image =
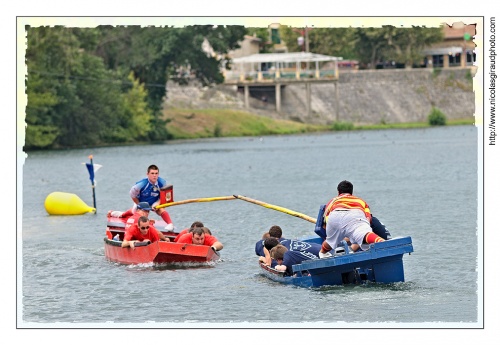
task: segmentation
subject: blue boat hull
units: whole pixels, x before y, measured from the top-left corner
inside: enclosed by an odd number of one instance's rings
[[[278,282],[303,287],[316,287],[347,284],[359,284],[368,282],[385,283],[404,282],[403,254],[414,252],[411,237],[393,238],[383,242],[371,244],[368,250],[349,254],[347,249],[345,254],[324,259],[308,260],[293,266],[294,276],[285,276],[281,273],[260,263],[261,270],[266,277]],[[322,239],[318,237],[310,237],[301,240],[304,241],[321,243]]]

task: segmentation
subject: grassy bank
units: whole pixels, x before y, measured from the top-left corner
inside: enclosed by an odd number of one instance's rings
[[[416,128],[420,128],[433,127],[427,122],[408,122],[410,123],[380,124],[356,126],[355,125],[355,129],[359,130],[382,129],[403,129]],[[450,126],[459,125],[474,125],[474,119],[472,116],[471,118],[461,119],[447,120],[446,125]]]
[[[414,123],[382,124],[355,126],[349,123],[341,123],[334,125],[313,125],[283,120],[279,120],[253,114],[248,112],[229,109],[186,109],[173,108],[164,110],[164,119],[168,121],[167,127],[169,132],[173,135],[173,139],[188,139],[222,137],[261,136],[267,135],[294,134],[315,132],[353,130],[361,130],[401,128],[419,128],[430,127],[429,123]],[[457,120],[448,120],[447,125],[474,125],[474,118],[472,118]]]
[[[190,139],[199,138],[222,137],[259,136],[265,135],[288,134],[292,134],[322,131],[328,130],[327,126],[321,126],[304,124],[291,121],[277,120],[242,111],[227,109],[168,109],[164,111],[164,117],[168,122],[167,126],[168,130],[174,137],[174,139]]]

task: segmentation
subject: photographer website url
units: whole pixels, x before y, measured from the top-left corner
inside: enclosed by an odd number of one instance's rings
[[[491,17],[490,20],[489,54],[490,63],[489,72],[489,99],[488,97],[489,103],[490,114],[489,133],[489,145],[495,145],[496,139],[495,113],[496,95],[496,79],[497,77],[496,70],[496,22],[495,17]]]

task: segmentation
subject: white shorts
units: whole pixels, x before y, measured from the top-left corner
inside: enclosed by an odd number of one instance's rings
[[[358,209],[338,209],[331,211],[328,217],[328,221],[326,225],[326,241],[333,249],[339,246],[341,241],[346,237],[350,238],[351,243],[360,245],[364,250],[369,246],[363,245],[363,240],[367,233],[372,231],[369,223],[363,211]]]

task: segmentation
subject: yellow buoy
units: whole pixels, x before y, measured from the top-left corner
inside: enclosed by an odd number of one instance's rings
[[[97,210],[94,208],[89,206],[75,194],[62,192],[53,192],[46,197],[44,205],[47,212],[52,215],[79,215],[91,212],[95,212]]]

